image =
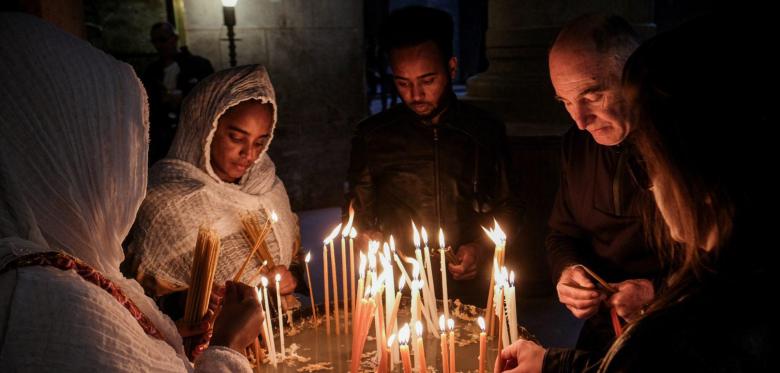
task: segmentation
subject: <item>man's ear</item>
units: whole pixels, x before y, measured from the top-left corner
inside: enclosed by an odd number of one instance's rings
[[[453,81],[455,79],[458,65],[458,61],[456,57],[455,58],[454,56],[449,59],[448,64],[449,71],[450,77]]]

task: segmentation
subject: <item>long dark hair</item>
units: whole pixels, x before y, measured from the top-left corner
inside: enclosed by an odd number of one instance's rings
[[[768,123],[767,106],[754,96],[756,80],[751,72],[757,66],[747,63],[756,50],[746,45],[729,45],[708,19],[695,21],[676,30],[656,37],[644,44],[629,58],[624,69],[623,86],[631,108],[632,138],[647,167],[648,173],[656,183],[662,183],[679,217],[678,227],[687,239],[677,244],[666,241],[668,236],[667,226],[648,222],[648,227],[656,238],[658,247],[666,248],[668,263],[674,269],[668,281],[669,288],[685,288],[685,283],[702,281],[703,276],[719,271],[722,266],[718,258],[735,245],[736,231],[753,230],[744,226],[755,210],[756,196],[763,196],[759,183],[762,170],[758,163],[765,161],[766,139],[757,129]],[[707,255],[700,249],[710,247]]]

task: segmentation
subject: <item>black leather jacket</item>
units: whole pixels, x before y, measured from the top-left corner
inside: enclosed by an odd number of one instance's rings
[[[353,139],[348,177],[349,185],[348,199],[354,200],[357,229],[371,229],[394,235],[398,248],[407,253],[411,252],[411,220],[427,229],[432,248],[438,246],[437,238],[438,227],[444,228],[447,244],[456,249],[463,243],[477,242],[486,248],[492,247],[480,226],[492,226],[494,217],[510,232],[516,231],[519,204],[513,197],[510,179],[507,173],[509,162],[504,125],[480,109],[457,100],[453,95],[450,105],[436,125],[426,124],[404,105],[399,105],[369,118],[360,123]]]

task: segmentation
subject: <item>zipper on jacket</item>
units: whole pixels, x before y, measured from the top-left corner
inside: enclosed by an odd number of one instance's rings
[[[434,153],[434,181],[435,203],[436,213],[438,226],[441,228],[442,227],[441,214],[440,190],[439,179],[439,161],[438,138],[438,131],[437,127],[433,127]]]

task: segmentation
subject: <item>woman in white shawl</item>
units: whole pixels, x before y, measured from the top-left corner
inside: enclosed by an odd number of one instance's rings
[[[0,216],[0,371],[116,372],[131,371],[181,372],[194,370],[183,352],[182,341],[172,321],[161,313],[135,280],[125,278],[118,269],[123,257],[121,243],[131,225],[145,193],[148,131],[146,96],[131,68],[50,24],[27,15],[0,12],[0,54],[4,62],[0,74]],[[211,345],[195,362],[194,371],[251,371],[247,359],[237,351],[255,340],[263,314],[250,287],[231,283],[215,327]]]
[[[293,256],[298,229],[296,216],[292,213],[284,186],[275,173],[274,164],[266,153],[276,124],[277,109],[274,91],[265,68],[257,65],[248,65],[220,71],[204,79],[190,92],[182,106],[181,122],[167,158],[158,162],[151,168],[148,194],[141,207],[134,227],[128,253],[129,272],[141,283],[150,295],[159,296],[188,289],[190,270],[198,231],[201,226],[210,227],[220,235],[221,249],[214,283],[221,284],[234,277],[250,254],[253,246],[242,232],[241,215],[248,212],[256,215],[262,224],[273,211],[278,217],[265,241],[275,265],[267,275],[274,287],[273,274],[278,273],[282,275],[281,294],[290,294],[298,282],[288,270]],[[265,270],[258,256],[252,256],[239,281],[254,286],[260,282],[259,270]],[[166,302],[165,312],[178,318],[177,306]]]

